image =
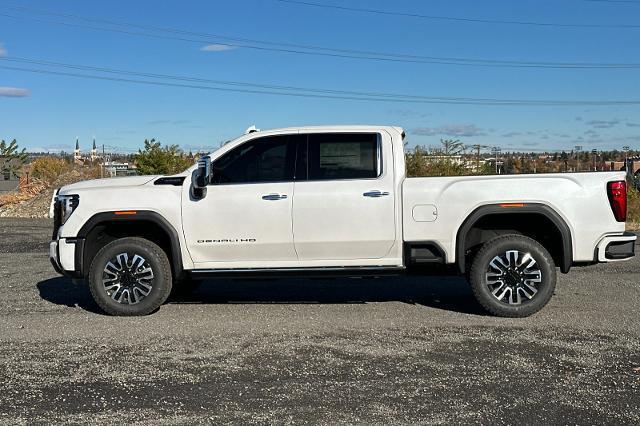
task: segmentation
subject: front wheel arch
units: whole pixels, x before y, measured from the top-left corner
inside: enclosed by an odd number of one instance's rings
[[[75,261],[77,274],[84,278],[88,278],[89,267],[95,255],[102,246],[119,238],[128,237],[138,237],[150,240],[161,247],[165,252],[169,260],[174,278],[178,279],[184,276],[180,241],[177,231],[163,216],[154,211],[136,210],[134,215],[120,215],[113,211],[97,213],[87,220],[78,233],[77,238],[82,243],[76,245]],[[101,242],[97,241],[100,234],[106,232],[107,238]]]

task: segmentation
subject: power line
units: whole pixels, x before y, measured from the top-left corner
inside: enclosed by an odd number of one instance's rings
[[[173,28],[160,27],[86,17],[70,14],[30,9],[23,7],[4,7],[25,14],[32,13],[125,28],[114,28],[23,16],[17,16],[0,12],[0,16],[21,19],[30,19],[35,21],[85,29],[118,33],[127,35],[165,39],[202,44],[209,43],[215,43],[227,46],[265,51],[306,55],[389,62],[468,66],[521,68],[570,69],[635,69],[640,68],[640,63],[567,62],[531,61],[504,60],[431,56],[338,48],[334,48],[312,45],[285,43],[190,31]],[[139,31],[131,31],[132,27]]]
[[[264,85],[256,83],[206,79],[194,77],[168,75],[79,65],[19,58],[0,58],[0,62],[17,62],[54,67],[70,68],[76,70],[113,74],[116,76],[110,76],[61,71],[39,68],[28,68],[1,64],[0,68],[24,72],[120,82],[159,86],[254,94],[286,96],[309,98],[383,102],[441,104],[523,106],[621,106],[640,105],[640,100],[536,100],[448,97],[424,96],[374,92],[362,92],[315,88],[309,88],[273,85]],[[221,85],[242,87],[217,87]],[[165,80],[183,81],[180,83]]]
[[[274,0],[283,3],[320,8],[332,9],[351,12],[415,18],[421,19],[457,22],[496,24],[521,25],[547,27],[572,28],[598,28],[605,29],[609,28],[618,29],[639,29],[640,25],[628,24],[583,24],[561,23],[511,20],[502,20],[471,18],[432,15],[428,15],[410,12],[398,12],[386,10],[367,8],[362,8],[315,2],[298,0]]]
[[[515,103],[522,102],[522,100],[486,98],[440,97],[382,92],[356,91],[351,91],[332,89],[282,85],[266,84],[228,80],[211,79],[198,77],[183,76],[135,71],[56,62],[52,61],[13,57],[5,57],[0,60],[6,61],[67,68],[76,70],[91,71],[96,71],[106,73],[158,79],[163,79],[220,85],[239,86],[257,88],[262,89],[307,92],[327,94],[333,94],[354,96],[411,99],[436,100],[459,101],[486,102],[511,102]],[[526,102],[537,103],[556,103],[562,101],[554,100],[529,100]]]
[[[634,0],[584,0],[582,1],[591,2],[611,3],[622,3],[640,5],[640,1]]]

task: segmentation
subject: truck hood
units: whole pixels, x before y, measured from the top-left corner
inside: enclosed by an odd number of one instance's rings
[[[83,181],[61,187],[59,194],[64,194],[71,193],[75,191],[80,190],[99,188],[119,188],[143,185],[159,177],[159,175],[146,175],[142,176],[138,176],[118,177]]]

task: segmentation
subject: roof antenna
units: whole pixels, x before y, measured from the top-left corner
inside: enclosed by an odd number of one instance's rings
[[[257,126],[253,125],[252,125],[245,130],[245,134],[249,134],[251,133],[258,132],[261,130],[255,127]]]

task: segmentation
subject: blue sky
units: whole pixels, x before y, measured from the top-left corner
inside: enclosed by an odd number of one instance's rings
[[[640,100],[639,69],[558,69],[486,67],[381,61],[309,55],[219,46],[226,40],[197,36],[148,37],[94,29],[99,25],[57,16],[35,14],[34,9],[86,17],[273,42],[428,56],[547,62],[640,63],[640,28],[582,28],[457,22],[348,11],[266,0],[206,1],[127,1],[91,2],[76,0],[22,1],[0,2],[0,55],[6,59],[25,58],[88,66],[210,79],[352,91],[400,93],[414,95],[477,98],[575,100]],[[498,106],[379,102],[293,97],[145,85],[25,72],[0,68],[0,139],[16,139],[28,149],[70,150],[78,136],[82,147],[88,149],[94,134],[99,144],[123,151],[136,151],[148,137],[189,149],[218,146],[220,142],[239,135],[252,123],[263,129],[300,125],[341,124],[391,124],[405,127],[410,145],[437,145],[440,138],[457,138],[466,143],[499,146],[504,150],[569,150],[580,144],[586,149],[640,148],[640,106]],[[448,0],[411,1],[355,0],[313,0],[320,3],[421,14],[493,20],[509,20],[580,24],[639,25],[640,2],[569,0]],[[61,71],[57,68],[0,60],[0,65]],[[6,8],[15,6],[29,7],[28,13]],[[116,27],[134,33],[131,28]]]

